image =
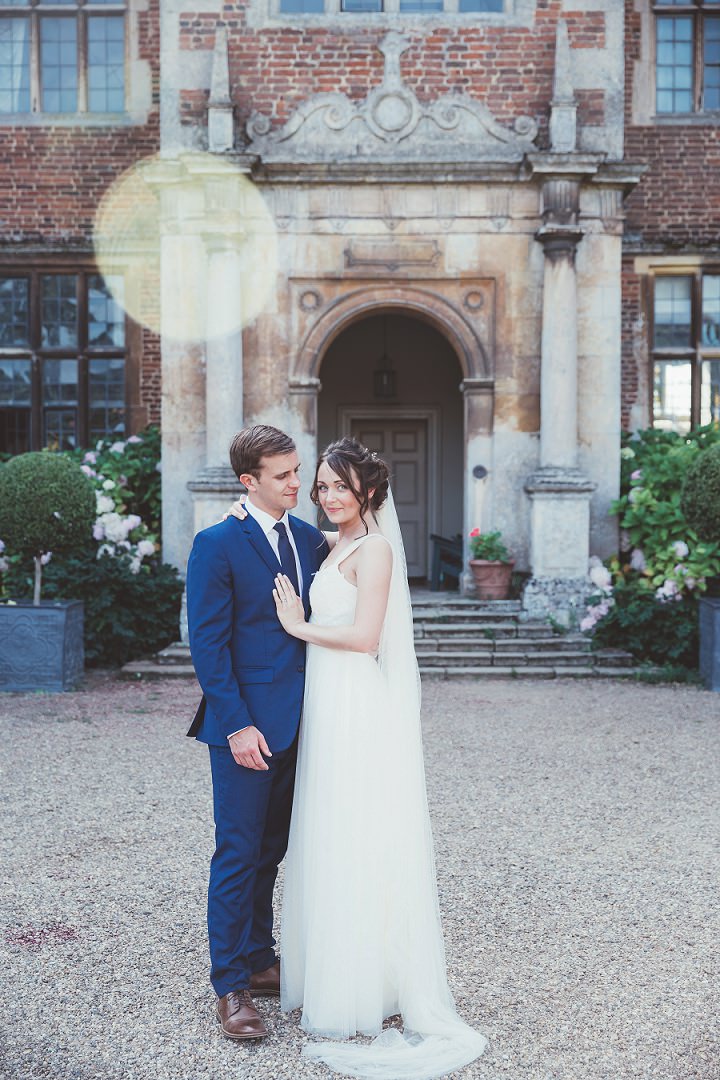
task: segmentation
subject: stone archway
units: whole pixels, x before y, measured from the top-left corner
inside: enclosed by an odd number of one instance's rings
[[[469,532],[477,512],[477,480],[472,476],[477,457],[487,460],[492,429],[493,392],[494,281],[486,279],[444,280],[411,284],[387,282],[327,281],[292,282],[296,297],[296,339],[298,346],[290,366],[289,404],[296,418],[296,437],[304,459],[314,460],[317,450],[318,424],[318,397],[321,390],[321,365],[339,336],[365,320],[384,315],[409,318],[427,324],[441,336],[457,362],[457,393],[462,396],[458,407],[459,467],[456,487],[462,492],[457,513],[452,516],[452,527],[445,532]]]

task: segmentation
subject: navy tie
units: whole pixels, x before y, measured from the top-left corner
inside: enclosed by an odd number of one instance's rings
[[[286,528],[283,522],[279,522],[274,526],[279,538],[279,555],[282,571],[290,580],[297,595],[300,595],[297,567],[295,556],[287,534]]]

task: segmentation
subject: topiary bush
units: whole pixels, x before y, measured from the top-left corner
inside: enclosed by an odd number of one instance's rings
[[[7,548],[22,559],[32,558],[35,564],[33,604],[40,604],[43,565],[55,554],[84,546],[91,537],[96,515],[96,499],[94,487],[77,463],[67,457],[46,451],[23,453],[0,466],[0,536]]]
[[[689,467],[682,487],[681,508],[690,528],[694,530],[700,539],[710,543],[720,543],[720,444],[715,444],[697,455]]]

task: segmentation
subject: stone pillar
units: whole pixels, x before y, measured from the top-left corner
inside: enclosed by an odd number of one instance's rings
[[[475,596],[475,583],[468,566],[470,556],[469,533],[476,526],[487,532],[492,522],[492,500],[493,479],[491,467],[492,455],[492,434],[494,399],[492,379],[468,377],[460,385],[464,406],[465,458],[464,472],[466,485],[464,503],[463,572],[460,582],[460,592],[466,596]]]
[[[205,346],[206,375],[205,418],[206,447],[204,466],[187,486],[193,497],[193,524],[195,533],[219,521],[231,502],[235,500],[242,490],[229,464],[228,450],[233,435],[243,427],[243,361],[241,319],[239,308],[242,303],[240,265],[237,250],[241,235],[211,233],[204,236],[208,257],[207,290],[207,334]],[[230,311],[237,312],[237,329],[229,333],[224,333]]]
[[[541,420],[539,469],[529,477],[524,487],[531,500],[530,557],[532,576],[525,589],[523,605],[530,618],[551,614],[560,621],[570,622],[572,611],[580,609],[589,590],[588,578],[590,499],[595,486],[577,467],[578,443],[577,416],[577,295],[575,251],[582,234],[577,225],[579,180],[565,177],[546,178],[543,187],[543,224],[537,235],[545,253],[541,363]]]
[[[317,445],[317,418],[318,396],[322,388],[319,378],[311,376],[290,377],[288,389],[288,402],[293,427],[288,432],[294,439],[303,468],[303,481],[296,513],[305,520],[315,522],[317,512],[310,499],[310,488],[319,449]]]

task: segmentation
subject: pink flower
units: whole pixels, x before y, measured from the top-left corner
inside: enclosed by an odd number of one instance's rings
[[[84,464],[95,465],[97,462],[97,455],[94,451],[89,451],[84,454],[83,462]]]
[[[632,472],[630,477],[631,481],[638,481],[642,479],[643,475],[642,470],[637,469]]]
[[[81,469],[87,477],[96,477],[97,475],[95,471],[90,466],[86,464],[82,464]]]
[[[480,529],[476,526],[469,534],[470,539],[471,538],[476,537],[480,535]]]

